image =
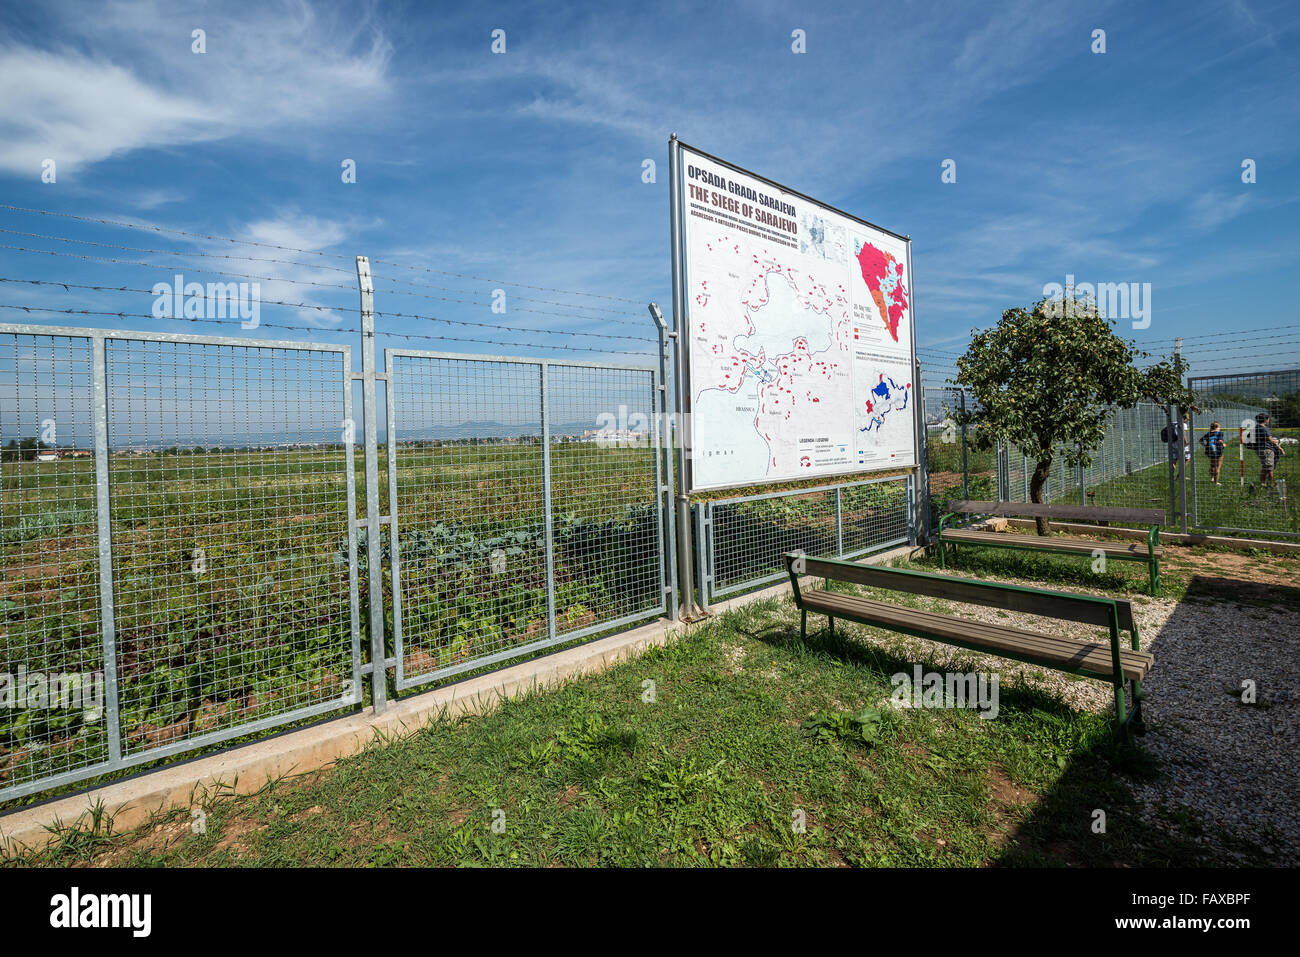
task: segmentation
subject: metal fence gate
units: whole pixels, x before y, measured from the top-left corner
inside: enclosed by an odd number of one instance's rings
[[[664,542],[668,494],[658,420],[662,392],[656,371],[650,368],[387,349],[388,388],[387,471],[391,521],[389,540],[396,685],[401,690],[665,613],[670,601]]]
[[[344,430],[351,417],[351,356],[349,346],[0,324],[0,743],[0,800],[11,799],[355,705],[362,701],[360,636],[351,443]]]

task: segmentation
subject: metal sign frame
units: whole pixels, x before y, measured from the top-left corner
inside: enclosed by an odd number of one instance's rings
[[[679,412],[678,472],[684,497],[697,492],[715,492],[766,484],[764,480],[705,486],[696,485],[692,455],[694,446],[689,342],[690,316],[688,289],[690,280],[685,243],[685,201],[682,172],[682,154],[684,150],[765,184],[773,189],[813,204],[868,228],[889,235],[905,244],[909,287],[909,359],[905,360],[912,378],[913,399],[913,462],[910,466],[884,465],[878,468],[822,472],[809,478],[824,480],[866,475],[900,468],[918,470],[923,467],[918,433],[923,424],[915,397],[922,389],[917,373],[915,287],[910,236],[892,231],[681,141],[673,134],[669,140],[670,178],[670,241],[672,262],[673,324],[675,340],[675,379],[677,383],[677,408]],[[790,478],[771,481],[795,481]]]

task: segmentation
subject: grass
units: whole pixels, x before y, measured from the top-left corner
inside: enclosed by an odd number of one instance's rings
[[[113,836],[101,820],[93,840],[63,832],[51,850],[15,862],[36,865],[81,862],[138,866],[377,866],[404,865],[570,866],[955,866],[1014,865],[1155,866],[1216,863],[1211,823],[1188,818],[1152,828],[1139,821],[1125,777],[1156,771],[1141,749],[1115,744],[1107,716],[1073,711],[1054,696],[1023,683],[1002,686],[998,720],[984,721],[968,710],[897,711],[883,704],[893,688],[889,678],[915,661],[890,633],[849,626],[799,639],[797,612],[787,600],[764,600],[719,617],[680,640],[565,687],[523,696],[482,717],[440,717],[423,730],[341,761],[330,771],[272,784],[253,796],[199,799],[205,827],[196,834],[189,808],[162,814],[141,831]],[[971,670],[961,651],[946,660],[920,662],[927,669]],[[1090,828],[1095,808],[1107,810],[1108,831],[1096,835]]]

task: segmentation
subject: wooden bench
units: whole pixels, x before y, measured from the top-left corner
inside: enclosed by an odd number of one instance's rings
[[[784,555],[796,605],[801,609],[801,636],[807,637],[807,613],[826,614],[832,634],[836,617],[1107,682],[1114,686],[1118,730],[1126,736],[1131,724],[1139,733],[1143,732],[1141,682],[1155,663],[1152,655],[1139,649],[1138,629],[1129,601],[1007,584],[788,553]],[[980,605],[1098,626],[1109,631],[1109,644],[1100,644],[959,617],[831,591],[832,581]],[[824,578],[824,588],[800,588],[800,575]],[[1120,631],[1131,633],[1131,648],[1121,648]],[[1125,683],[1132,682],[1132,695],[1126,702]]]
[[[946,568],[945,546],[951,544],[955,550],[959,544],[1023,549],[1056,553],[1092,555],[1099,550],[1108,560],[1129,560],[1145,562],[1149,567],[1150,595],[1157,596],[1159,588],[1159,562],[1164,550],[1158,545],[1160,526],[1165,517],[1164,510],[1155,509],[980,501],[962,501],[948,503],[949,512],[941,517],[938,524],[937,537],[941,567]],[[947,520],[956,518],[958,514],[985,516],[1038,517],[1061,521],[1080,520],[1105,523],[1116,522],[1149,526],[1146,543],[1105,543],[1076,537],[1056,536],[1048,537],[983,531],[969,528],[946,528]]]

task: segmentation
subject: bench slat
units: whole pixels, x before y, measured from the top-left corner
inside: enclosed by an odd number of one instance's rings
[[[1124,630],[1132,629],[1132,614],[1129,602],[1037,589],[995,587],[994,583],[915,571],[809,557],[805,556],[803,574],[884,589],[1050,617],[1109,628],[1111,604],[1118,609],[1119,627]]]
[[[1109,557],[1125,558],[1129,557],[1146,561],[1150,556],[1145,542],[1117,543],[1098,542],[1086,539],[1062,536],[1046,537],[983,531],[971,529],[944,530],[943,538],[945,542],[964,542],[1010,546],[1021,545],[1038,550],[1091,554],[1094,549],[1100,549]],[[1163,557],[1163,548],[1158,547],[1153,551],[1157,558]]]
[[[803,605],[808,609],[832,616],[895,629],[923,631],[954,643],[976,645],[992,653],[1003,651],[1050,666],[1062,666],[1108,677],[1113,676],[1113,664],[1110,646],[1055,636],[960,618],[817,589],[803,593]],[[1121,649],[1121,666],[1126,680],[1142,680],[1154,665],[1154,656],[1147,652]]]
[[[1037,517],[1093,521],[1122,522],[1150,525],[1162,525],[1165,521],[1165,511],[1158,509],[1100,506],[1087,506],[1041,503],[1030,503],[961,500],[948,503],[946,509],[950,512],[968,514],[981,514],[1005,517]]]

